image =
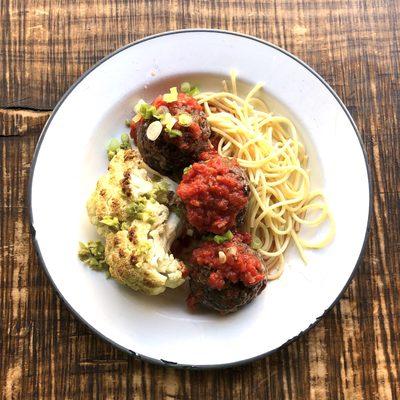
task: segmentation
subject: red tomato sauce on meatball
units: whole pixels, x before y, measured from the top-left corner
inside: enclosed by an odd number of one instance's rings
[[[248,246],[250,239],[250,235],[246,234],[237,234],[233,239],[222,244],[218,244],[212,241],[206,242],[201,246],[193,251],[192,256],[192,263],[197,266],[203,267],[211,270],[208,280],[208,284],[211,288],[220,290],[224,288],[226,282],[236,283],[240,281],[247,286],[255,285],[265,279],[264,268],[259,256]]]
[[[244,210],[248,202],[249,189],[247,179],[244,173],[235,160],[230,160],[215,153],[210,157],[202,155],[203,158],[209,158],[205,161],[194,163],[183,176],[182,180],[177,189],[177,193],[185,205],[186,211],[186,215],[188,222],[200,232],[211,232],[217,234],[222,234],[236,225],[236,219],[239,213]]]
[[[177,101],[169,103],[165,102],[162,95],[158,96],[152,103],[157,109],[162,106],[168,108],[171,115],[176,117],[183,113],[190,114],[193,118],[193,122],[187,127],[183,127],[178,122],[174,125],[174,129],[180,130],[184,130],[186,134],[185,136],[173,138],[180,149],[185,150],[189,148],[191,144],[191,141],[207,141],[209,135],[208,130],[206,135],[202,135],[203,131],[202,127],[199,125],[205,124],[205,120],[200,118],[200,112],[204,111],[202,106],[192,97],[184,93],[179,93]]]

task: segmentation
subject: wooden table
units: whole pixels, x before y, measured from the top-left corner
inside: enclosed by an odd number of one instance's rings
[[[400,143],[397,123],[400,115],[399,52],[400,4],[398,0],[296,0],[252,1],[160,0],[151,2],[142,0],[1,0],[0,43],[0,180],[0,391],[2,399],[235,399],[400,399],[400,211]],[[281,46],[298,56],[318,71],[339,94],[355,119],[365,144],[375,187],[371,233],[364,259],[353,280],[340,301],[313,329],[293,343],[270,356],[248,365],[231,369],[210,371],[186,371],[156,366],[134,359],[101,340],[73,316],[59,299],[38,263],[29,232],[27,200],[27,182],[32,155],[41,130],[58,99],[81,74],[97,61],[120,46],[153,33],[189,27],[221,28],[252,34]]]

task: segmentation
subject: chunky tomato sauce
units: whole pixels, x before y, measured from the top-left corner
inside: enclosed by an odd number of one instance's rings
[[[162,106],[167,107],[172,116],[177,116],[183,113],[187,113],[191,115],[198,114],[198,112],[203,111],[203,107],[192,97],[187,95],[184,93],[178,93],[178,100],[174,102],[168,103],[163,100],[163,96],[159,95],[152,103],[157,109]],[[177,122],[173,128],[179,130],[183,129],[188,132],[193,140],[199,140],[201,137],[202,131],[199,124],[193,120],[189,127],[183,127]],[[178,137],[175,141],[180,142],[184,150],[187,146],[185,146],[185,141]]]
[[[247,286],[255,285],[265,279],[264,271],[264,267],[260,259],[256,254],[245,242],[249,243],[250,235],[247,234],[243,235],[237,233],[233,239],[222,244],[218,244],[214,242],[206,242],[200,247],[194,250],[192,256],[192,261],[195,265],[209,269],[211,272],[208,279],[208,284],[211,288],[220,290],[224,288],[226,281],[236,283],[240,281]]]
[[[192,164],[194,165],[184,174],[182,180],[177,189],[177,194],[185,204],[188,222],[200,232],[211,232],[217,234],[223,234],[228,230],[236,225],[236,219],[238,215],[245,207],[248,201],[248,195],[247,182],[243,175],[236,161],[221,157],[214,153],[207,161]],[[209,157],[206,155],[202,155],[203,159]]]
[[[168,103],[163,100],[163,95],[159,95],[152,103],[157,109],[161,106],[165,106],[169,108],[170,112],[174,115],[178,114],[181,109],[187,108],[188,112],[191,110],[203,111],[203,107],[192,97],[184,93],[178,93],[178,97],[177,101]]]

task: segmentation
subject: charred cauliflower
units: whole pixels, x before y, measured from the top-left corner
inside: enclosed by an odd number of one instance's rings
[[[120,149],[111,160],[108,168],[108,172],[98,180],[95,190],[87,203],[87,209],[89,217],[91,223],[96,226],[99,234],[104,236],[108,233],[117,231],[122,223],[130,223],[140,213],[148,198],[166,197],[169,188],[167,181],[161,180],[158,182],[153,182],[144,168],[144,164],[138,151],[131,149]]]
[[[147,294],[156,295],[163,292],[167,287],[174,288],[180,285],[185,281],[182,275],[184,268],[183,264],[166,251],[170,245],[170,240],[179,222],[176,216],[172,215],[167,221],[167,214],[165,206],[158,204],[159,210],[158,216],[153,223],[135,220],[128,229],[124,229],[107,235],[106,240],[105,252],[110,274],[113,278],[135,290],[138,290]]]
[[[180,220],[174,213],[170,213],[166,205],[172,194],[173,184],[172,182],[153,173],[147,168],[137,150],[120,148],[114,149],[110,156],[111,160],[106,174],[100,178],[93,193],[87,203],[87,210],[91,224],[96,226],[98,233],[105,238],[104,254],[101,261],[106,263],[111,277],[120,283],[147,294],[156,295],[163,292],[167,287],[174,288],[180,285],[184,282],[183,274],[185,270],[184,264],[169,253],[170,245],[177,235],[180,225]],[[80,259],[90,265],[96,262],[95,255],[81,244]]]

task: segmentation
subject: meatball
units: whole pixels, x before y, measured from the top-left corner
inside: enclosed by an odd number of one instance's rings
[[[152,168],[162,174],[177,180],[181,177],[183,169],[197,160],[200,153],[213,148],[209,140],[211,132],[210,127],[207,121],[203,108],[194,98],[183,93],[178,93],[176,101],[170,102],[163,101],[163,96],[157,97],[152,104],[158,114],[154,115],[147,119],[141,118],[134,126],[131,132],[137,146],[145,162]],[[168,114],[176,121],[169,129],[164,125],[159,136],[154,139],[147,134],[150,124],[160,120],[159,115]]]
[[[246,209],[250,192],[248,181],[244,171],[239,166],[236,161],[220,156],[214,152],[202,155],[203,161],[194,163],[188,171],[183,175],[182,180],[177,189],[177,194],[184,204],[186,212],[186,217],[189,223],[200,232],[210,232],[216,234],[223,234],[228,230],[233,228],[237,225],[241,225]]]
[[[261,257],[249,247],[249,235],[236,234],[231,240],[221,244],[207,241],[193,251],[191,265],[189,272],[190,294],[187,300],[188,307],[193,309],[199,304],[225,314],[233,312],[252,301],[266,286],[265,268]]]

